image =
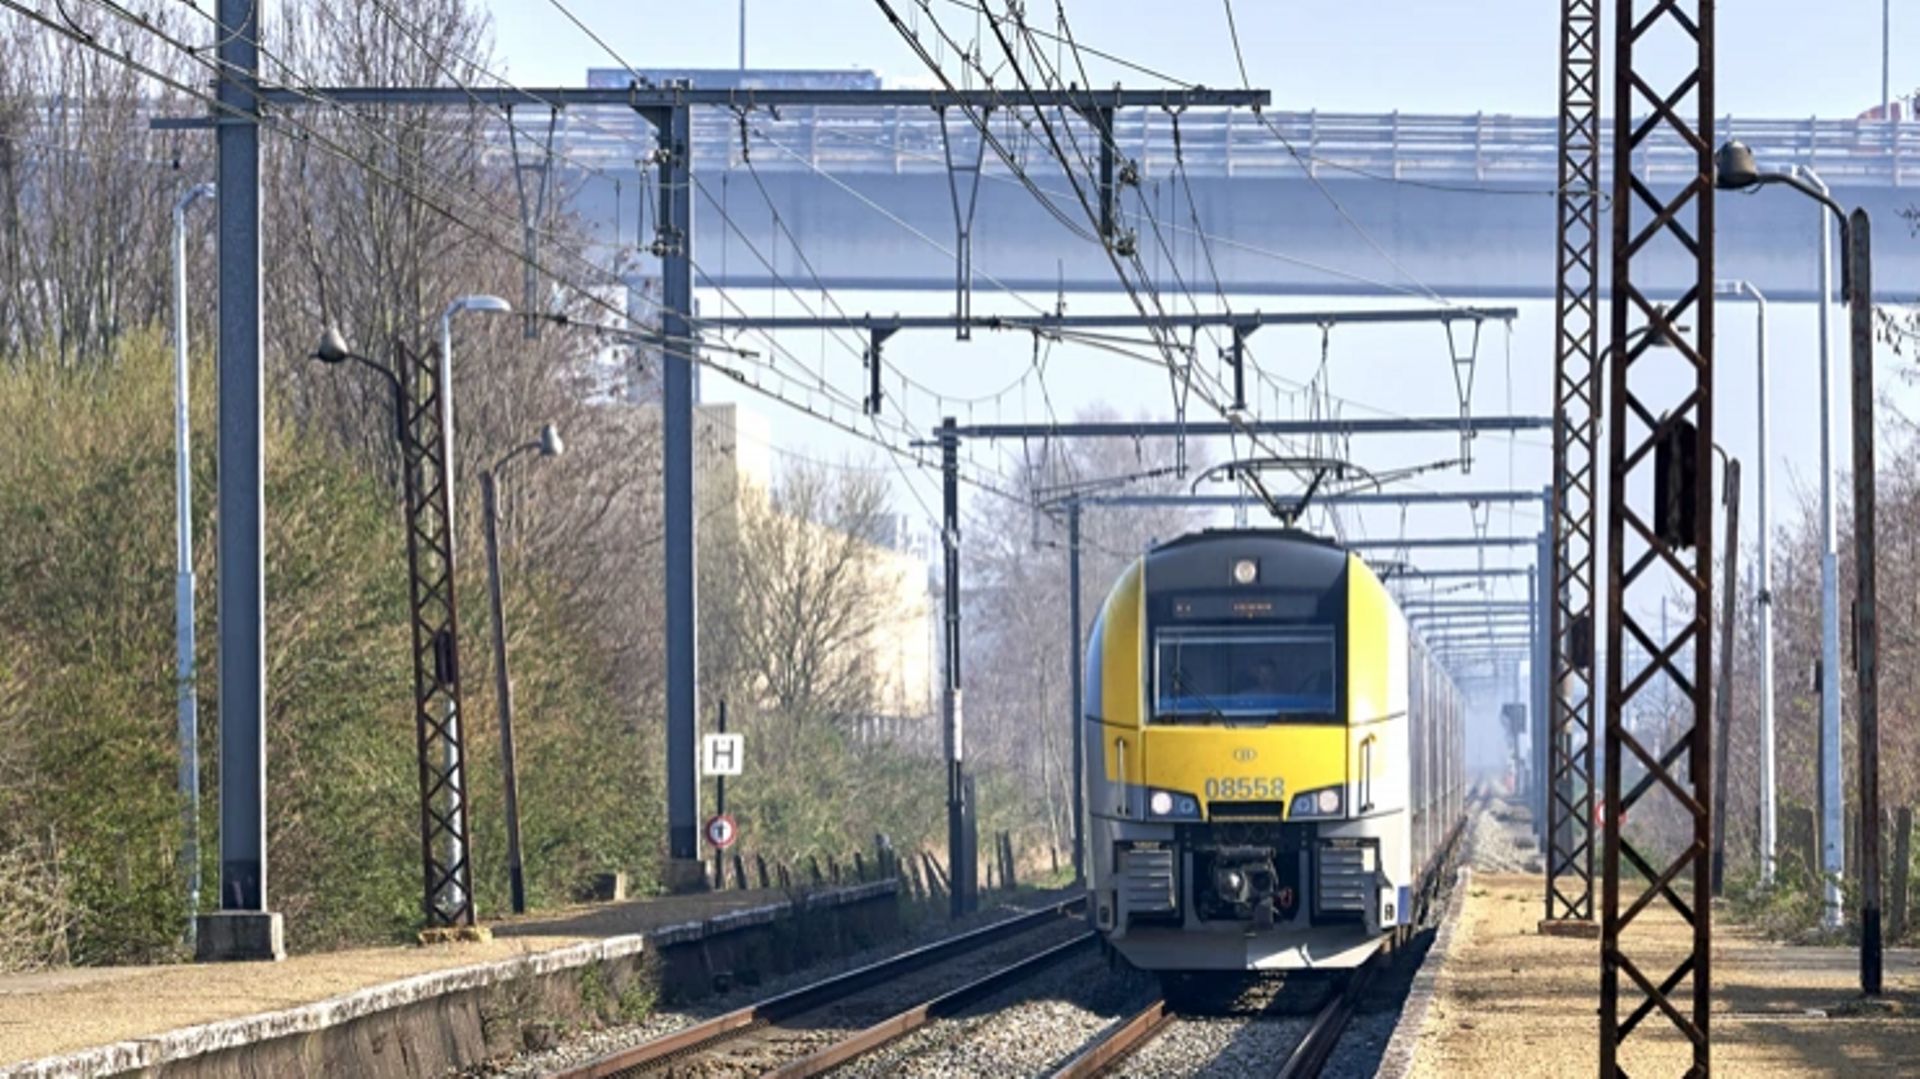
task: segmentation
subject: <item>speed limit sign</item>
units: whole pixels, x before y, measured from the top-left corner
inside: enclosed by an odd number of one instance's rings
[[[705,824],[705,836],[708,843],[714,848],[723,850],[731,846],[738,839],[738,829],[734,818],[726,814],[719,814],[710,818]]]

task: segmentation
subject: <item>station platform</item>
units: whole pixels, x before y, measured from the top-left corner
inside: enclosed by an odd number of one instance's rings
[[[1597,939],[1541,934],[1542,882],[1538,875],[1464,874],[1464,898],[1444,923],[1417,986],[1407,1011],[1421,1010],[1401,1066],[1384,1072],[1429,1079],[1467,1075],[1496,1075],[1506,1079],[1591,1075],[1597,1067],[1600,965]],[[1715,1073],[1746,1077],[1915,1075],[1914,1047],[1920,1044],[1920,960],[1911,948],[1887,950],[1884,1001],[1864,1006],[1857,989],[1858,952],[1847,948],[1791,946],[1770,942],[1745,927],[1718,919],[1712,958],[1712,1063]],[[1683,1038],[1665,1017],[1653,1013],[1622,1046],[1621,1064],[1629,1075],[1677,1075],[1686,1072],[1691,1056]],[[1663,976],[1687,951],[1688,929],[1658,902],[1634,926],[1637,953],[1665,959],[1654,977]],[[1634,1008],[1643,997],[1623,974],[1622,1009]]]
[[[167,1075],[438,1075],[481,1058],[519,1035],[511,1027],[549,1018],[578,1022],[581,1010],[618,1010],[625,987],[646,975],[649,994],[657,992],[664,954],[694,953],[692,980],[710,976],[742,947],[766,951],[769,934],[800,919],[822,939],[880,931],[892,923],[897,881],[881,880],[805,893],[765,890],[714,891],[571,908],[487,923],[494,939],[432,945],[377,947],[292,956],[281,962],[64,969],[0,977],[0,1079],[109,1075],[164,1070]]]

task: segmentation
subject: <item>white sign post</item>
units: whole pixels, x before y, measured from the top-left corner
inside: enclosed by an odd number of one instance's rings
[[[707,777],[741,776],[744,759],[744,735],[737,734],[706,734],[703,739],[701,760],[702,776]]]

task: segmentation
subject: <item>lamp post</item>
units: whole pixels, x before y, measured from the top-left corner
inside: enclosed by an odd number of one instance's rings
[[[508,301],[490,294],[470,294],[457,297],[447,305],[440,316],[438,395],[443,473],[441,478],[449,506],[455,505],[455,466],[452,443],[453,424],[452,321],[455,314],[465,311],[510,313],[512,308]],[[462,767],[460,756],[461,726],[453,696],[444,696],[445,766],[448,775],[460,775]],[[448,833],[447,865],[459,867],[467,858],[463,831],[453,830]],[[463,784],[450,784],[447,788],[449,802],[447,813],[449,819],[462,819]],[[464,902],[458,875],[449,876],[447,885],[455,907]],[[447,520],[446,546],[449,551],[455,550],[454,521],[451,512]]]
[[[1824,923],[1832,929],[1842,922],[1839,878],[1844,868],[1844,828],[1841,792],[1841,713],[1836,514],[1832,493],[1832,439],[1830,373],[1831,242],[1823,217],[1820,257],[1820,298],[1817,308],[1819,328],[1821,599],[1821,659],[1819,667],[1821,714],[1817,776],[1821,810]],[[1716,186],[1735,191],[1769,183],[1783,183],[1814,199],[1839,218],[1843,258],[1847,242],[1847,219],[1816,172],[1798,165],[1786,173],[1760,173],[1749,148],[1735,140],[1722,145],[1716,157]]]
[[[201,885],[198,838],[199,778],[197,692],[195,686],[195,575],[193,566],[191,457],[189,417],[190,393],[186,283],[186,214],[196,202],[215,196],[215,184],[202,182],[188,189],[172,206],[173,309],[175,357],[176,550],[176,663],[178,766],[178,788],[183,801],[183,840],[180,858],[187,885],[187,939],[191,945],[196,937]]]
[[[1716,292],[1723,296],[1752,298],[1756,307],[1756,417],[1758,461],[1756,527],[1760,539],[1757,552],[1759,635],[1760,844],[1762,885],[1771,885],[1775,879],[1777,810],[1773,667],[1773,599],[1771,591],[1770,445],[1769,434],[1770,395],[1769,382],[1767,299],[1757,287],[1746,281],[1718,282]]]
[[[1849,312],[1854,488],[1855,572],[1854,616],[1860,782],[1861,985],[1866,994],[1878,994],[1882,987],[1880,826],[1878,777],[1877,632],[1874,517],[1876,512],[1873,380],[1870,221],[1864,208],[1846,213],[1807,169],[1784,174],[1759,172],[1750,148],[1730,140],[1716,154],[1716,186],[1735,190],[1782,182],[1818,201],[1839,220],[1844,292]],[[1824,620],[1830,623],[1834,638],[1823,664],[1823,749],[1832,745],[1821,766],[1831,798],[1824,806],[1832,830],[1825,845],[1827,853],[1829,919],[1838,920],[1837,856],[1839,757],[1837,598],[1833,585],[1823,587]],[[1823,359],[1823,454],[1822,487],[1828,552],[1833,551],[1830,476],[1826,452],[1827,411],[1824,406],[1827,366]],[[1822,352],[1826,347],[1825,314],[1831,293],[1822,282]],[[1832,724],[1826,723],[1826,702],[1832,698]]]
[[[509,675],[497,530],[498,512],[497,479],[506,465],[527,451],[537,451],[541,457],[556,457],[564,453],[564,444],[556,427],[549,423],[542,428],[539,438],[516,447],[480,473],[486,553],[488,561],[496,695],[499,721],[509,867],[511,905],[514,914],[526,913],[526,902],[519,812],[511,685]]]

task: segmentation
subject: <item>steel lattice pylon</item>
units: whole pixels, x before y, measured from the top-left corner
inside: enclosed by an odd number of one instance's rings
[[[417,736],[422,856],[424,871],[423,907],[429,927],[474,924],[467,801],[465,797],[455,584],[456,561],[450,503],[450,446],[449,409],[443,395],[442,373],[432,356],[419,354],[397,341],[394,366],[404,391],[403,483],[405,491],[414,677],[414,714]]]
[[[1632,1072],[1705,1076],[1709,1070],[1711,759],[1710,701],[1713,528],[1712,456],[1714,0],[1615,0],[1610,329],[1613,362],[1608,373],[1608,527],[1604,745],[1606,810],[1601,948],[1600,1075],[1627,1075],[1624,1045],[1633,1033]],[[1680,138],[1695,154],[1696,174],[1676,189],[1656,191],[1632,171],[1636,152],[1662,129]],[[1653,252],[1692,259],[1695,274],[1672,285],[1681,292],[1669,307],[1657,307],[1645,292]],[[1670,631],[1646,612],[1664,596],[1679,600]],[[1649,923],[1675,919],[1685,924],[1684,947]],[[1651,716],[1645,708],[1670,685],[1678,705]],[[1665,1021],[1649,1032],[1640,1025],[1656,1015]],[[1624,835],[1623,819],[1637,826],[1633,840]],[[1673,824],[1682,824],[1685,839],[1676,842]]]
[[[1560,112],[1556,297],[1553,596],[1549,605],[1552,683],[1549,691],[1545,911],[1547,921],[1590,921],[1593,916],[1593,626],[1595,555],[1596,445],[1600,420],[1597,303],[1599,175],[1599,0],[1565,0],[1561,27]]]

